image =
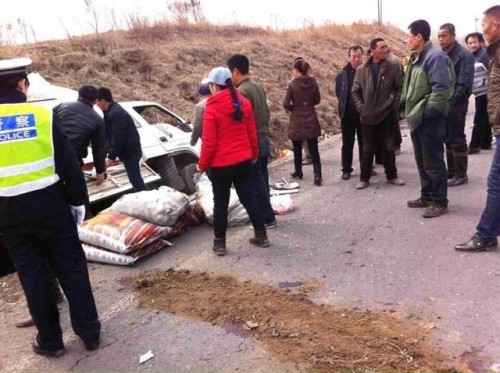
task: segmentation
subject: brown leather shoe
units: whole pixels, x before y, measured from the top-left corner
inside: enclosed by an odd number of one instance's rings
[[[28,319],[15,323],[15,326],[18,328],[23,328],[30,327],[34,325],[34,321],[30,316]]]
[[[361,180],[356,186],[356,189],[361,190],[367,188],[369,185],[369,181],[365,181]]]
[[[468,242],[456,245],[454,249],[458,251],[471,252],[477,252],[486,251],[490,248],[492,249],[496,249],[498,244],[497,240],[488,241],[476,238],[474,235]]]
[[[429,204],[429,205],[423,215],[424,218],[432,218],[437,217],[448,212],[448,210],[447,206],[442,206],[434,204]]]
[[[48,350],[43,348],[39,345],[37,340],[35,339],[32,346],[34,352],[39,355],[51,357],[60,357],[65,354],[65,349],[63,346],[61,349],[55,350]]]
[[[410,208],[425,208],[429,206],[429,202],[425,201],[420,198],[417,198],[419,199],[407,201],[407,206]]]
[[[388,182],[388,183],[399,186],[403,186],[405,185],[405,181],[402,179],[398,177],[394,178],[386,181]]]
[[[225,237],[223,238],[214,238],[213,244],[213,248],[212,249],[215,255],[219,256],[223,256],[227,254],[226,243],[226,239]]]

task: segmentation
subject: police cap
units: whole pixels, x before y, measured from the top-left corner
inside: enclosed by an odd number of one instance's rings
[[[31,65],[32,60],[28,58],[16,58],[12,59],[8,59],[0,60],[0,79],[6,79],[17,78],[21,79],[27,77],[27,66]]]

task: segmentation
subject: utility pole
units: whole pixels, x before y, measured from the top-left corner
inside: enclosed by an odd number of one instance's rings
[[[475,18],[474,17],[475,25],[475,31],[478,32],[478,25],[479,17],[478,19],[477,14]]]
[[[377,0],[378,12],[378,22],[380,26],[382,23],[382,0]]]

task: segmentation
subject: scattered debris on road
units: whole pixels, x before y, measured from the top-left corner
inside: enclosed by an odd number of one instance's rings
[[[141,364],[149,360],[154,357],[154,355],[150,349],[149,351],[144,354],[140,356],[139,363],[140,364]]]

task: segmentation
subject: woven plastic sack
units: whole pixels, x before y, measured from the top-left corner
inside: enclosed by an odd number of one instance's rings
[[[189,201],[189,197],[185,194],[167,186],[162,186],[157,190],[145,191],[124,195],[111,206],[111,210],[149,222],[157,225],[166,226],[172,226],[185,211]]]
[[[120,254],[102,249],[95,246],[84,243],[82,245],[87,261],[92,262],[120,265],[125,266],[132,265],[134,262],[134,258],[131,256]]]
[[[196,184],[198,202],[204,210],[207,221],[211,224],[213,224],[213,213],[214,205],[212,185],[206,174],[201,175]],[[239,200],[235,190],[231,188],[230,195],[230,199],[228,207],[228,226],[232,226],[243,225],[249,222],[248,214]]]
[[[95,246],[83,243],[82,246],[84,250],[87,261],[94,262],[126,266],[135,264],[139,260],[151,255],[156,252],[164,248],[172,245],[171,243],[165,240],[160,239],[128,255],[115,253]]]
[[[198,203],[195,195],[190,196],[190,201],[186,210],[183,215],[181,215],[170,231],[166,238],[172,238],[178,236],[182,234],[191,227],[196,226],[202,224],[205,219],[205,214],[202,208]]]
[[[168,227],[163,227],[153,224],[109,210],[93,218],[85,221],[78,226],[79,237],[81,241],[87,243],[109,250],[123,254],[138,250],[160,238],[165,237],[171,229]]]

